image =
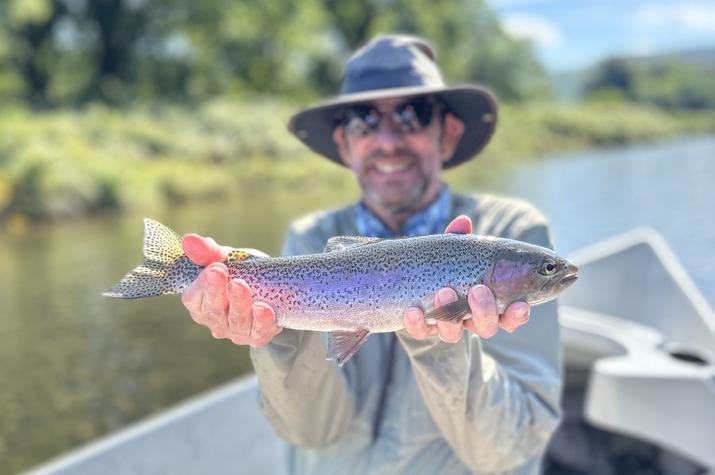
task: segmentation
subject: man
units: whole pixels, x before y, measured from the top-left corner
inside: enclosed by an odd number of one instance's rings
[[[554,301],[535,308],[530,324],[516,332],[529,318],[530,307],[521,301],[513,304],[500,316],[490,289],[478,284],[468,294],[472,318],[459,323],[427,322],[421,309],[405,309],[403,331],[373,335],[364,346],[342,369],[325,360],[325,348],[319,333],[282,329],[276,325],[274,312],[265,304],[251,300],[251,290],[240,280],[229,281],[223,261],[228,249],[200,236],[187,235],[183,243],[186,252],[196,263],[208,266],[181,298],[195,321],[210,328],[213,336],[251,347],[251,357],[260,383],[263,411],[278,434],[292,446],[288,459],[291,473],[536,473],[546,444],[559,419],[558,401],[561,387],[558,325]],[[297,113],[288,128],[310,148],[354,172],[362,191],[361,202],[339,210],[316,213],[292,224],[283,252],[288,255],[321,252],[326,240],[335,235],[364,235],[381,237],[449,232],[473,232],[509,237],[547,246],[551,245],[544,217],[527,204],[497,197],[453,195],[441,180],[441,171],[470,159],[487,144],[495,126],[496,110],[490,93],[473,86],[451,88],[444,86],[430,46],[419,38],[393,35],[375,38],[349,60],[339,98]],[[445,288],[435,294],[436,307],[457,299],[453,289]]]

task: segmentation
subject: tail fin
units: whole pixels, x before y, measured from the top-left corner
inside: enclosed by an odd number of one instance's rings
[[[184,255],[179,236],[169,228],[156,221],[144,218],[144,241],[143,246],[144,262],[131,271],[118,283],[102,294],[107,297],[128,299],[180,293],[195,279],[203,268],[195,264]]]

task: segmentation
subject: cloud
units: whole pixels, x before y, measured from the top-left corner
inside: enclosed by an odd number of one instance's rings
[[[645,4],[638,9],[635,14],[636,21],[639,26],[650,28],[669,27],[676,26],[693,31],[711,31],[715,30],[715,4],[697,3],[660,4],[654,3]]]
[[[537,46],[548,48],[556,47],[563,43],[563,34],[560,29],[552,23],[541,17],[535,15],[521,14],[506,14],[501,19],[501,25],[505,32],[514,38],[533,41]]]

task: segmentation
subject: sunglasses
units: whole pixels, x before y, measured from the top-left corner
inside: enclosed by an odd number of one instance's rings
[[[342,110],[338,118],[338,124],[342,126],[346,134],[359,137],[374,133],[379,129],[380,124],[384,117],[389,113],[396,128],[403,133],[415,133],[430,125],[433,118],[435,108],[441,109],[440,104],[434,96],[425,96],[412,99],[396,106],[390,111],[382,111],[372,104],[359,104],[350,106]]]

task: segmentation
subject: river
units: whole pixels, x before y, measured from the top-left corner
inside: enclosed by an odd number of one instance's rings
[[[100,298],[99,294],[140,260],[142,229],[140,215],[124,214],[76,222],[35,226],[23,237],[0,235],[0,416],[0,467],[13,473],[251,369],[246,350],[224,341],[214,341],[206,330],[192,323],[175,296],[138,301],[119,301]],[[469,167],[484,167],[483,179],[465,186],[455,170],[446,175],[462,191],[479,190],[517,196],[534,202],[551,220],[556,249],[563,254],[638,226],[649,226],[662,233],[712,306],[715,302],[715,221],[712,210],[715,203],[715,135],[665,142],[565,154],[536,161],[502,164],[474,161]],[[357,189],[326,191],[317,186],[312,190],[273,190],[265,187],[239,191],[231,201],[146,212],[180,232],[202,232],[228,244],[259,248],[273,254],[279,252],[282,235],[291,219],[311,210],[348,202],[357,196]]]

